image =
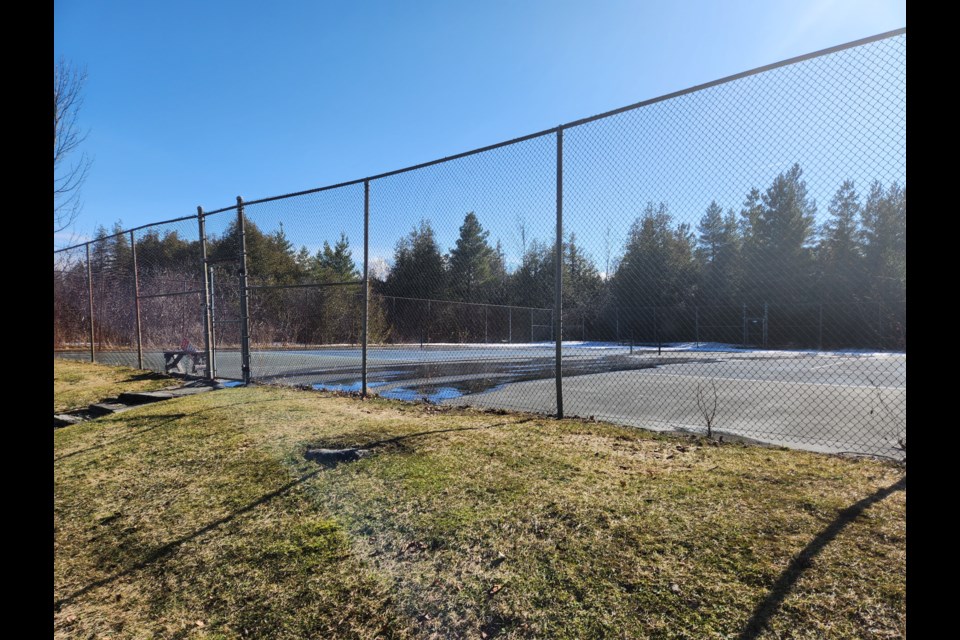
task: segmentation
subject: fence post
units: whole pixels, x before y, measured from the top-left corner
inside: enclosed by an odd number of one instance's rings
[[[203,299],[202,303],[204,339],[205,340],[206,374],[207,379],[213,379],[213,350],[211,337],[212,333],[211,293],[208,272],[209,267],[208,262],[207,246],[205,230],[205,221],[202,206],[197,206],[197,212],[202,261],[201,265],[203,284]]]
[[[884,346],[883,321],[882,314],[882,299],[878,301],[878,330],[879,340],[878,347],[882,349]]]
[[[90,361],[95,363],[95,353],[94,338],[95,334],[94,325],[94,311],[93,294],[92,269],[90,251],[90,243],[85,244],[86,252],[87,271],[88,289],[88,308],[89,318],[90,340]]]
[[[512,307],[508,307],[508,343],[512,344]]]
[[[661,354],[661,343],[659,330],[657,310],[656,306],[653,307],[654,330],[658,348],[658,356],[662,355]]]
[[[742,347],[746,348],[747,342],[747,336],[748,334],[746,310],[746,304],[744,303],[742,307],[742,331],[743,335],[742,342]]]
[[[767,349],[768,339],[768,304],[766,301],[764,305],[763,328],[762,326],[763,334],[763,348]]]
[[[699,348],[699,317],[698,308],[695,304],[694,310],[695,312],[695,339],[697,348]]]
[[[216,300],[215,277],[215,271],[208,266],[207,273],[209,277],[210,305],[211,331],[211,344],[216,344],[216,324],[214,319],[216,318]],[[209,363],[212,376],[215,379],[217,370],[216,359],[216,349],[211,348],[211,359]]]
[[[366,397],[368,392],[367,385],[367,360],[368,338],[368,317],[369,295],[368,265],[369,215],[369,180],[364,180],[364,231],[363,264],[362,339],[361,362],[361,397]]]
[[[137,257],[134,230],[129,231],[132,256],[133,282],[134,286],[135,322],[137,346],[137,355],[138,369],[143,369],[142,335],[140,305],[139,300],[139,286]]]
[[[821,302],[819,305],[818,332],[818,350],[822,351],[823,349],[823,306]]]
[[[555,336],[555,372],[557,415],[558,420],[563,418],[562,373],[562,252],[563,235],[562,212],[563,181],[562,177],[563,161],[562,155],[563,149],[563,128],[558,126],[556,137],[556,229],[555,252],[555,310],[554,314]]]
[[[240,310],[241,363],[242,379],[245,384],[249,384],[251,378],[250,363],[249,330],[249,315],[247,289],[247,257],[245,231],[245,219],[243,209],[243,201],[241,196],[237,196],[237,205],[238,227],[240,239],[240,251],[239,260],[240,264],[239,275]]]

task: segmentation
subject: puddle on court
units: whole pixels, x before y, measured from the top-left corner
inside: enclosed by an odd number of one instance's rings
[[[519,362],[505,362],[501,360],[488,360],[420,363],[380,370],[370,368],[368,378],[368,388],[373,389],[408,380],[410,384],[394,387],[378,393],[381,397],[410,401],[424,401],[435,404],[463,396],[498,389],[509,383],[553,378],[554,362],[552,358],[538,358]],[[639,358],[621,355],[599,357],[564,359],[563,377],[654,368],[664,365],[717,362],[711,359],[680,357]],[[362,385],[357,371],[337,378],[312,383],[313,389],[325,391],[360,392]],[[429,382],[440,379],[444,382]]]
[[[379,394],[381,397],[406,401],[423,401],[433,404],[437,404],[444,400],[454,399],[460,397],[465,394],[460,389],[449,386],[439,386],[425,385],[413,388],[398,387]]]
[[[350,382],[335,382],[315,383],[311,385],[314,390],[324,391],[345,392],[360,392],[362,388],[362,380],[355,380]],[[375,388],[381,386],[386,383],[378,383],[368,382],[368,388]]]

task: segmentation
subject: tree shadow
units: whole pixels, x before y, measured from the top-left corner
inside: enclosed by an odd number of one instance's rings
[[[328,468],[320,467],[293,480],[276,489],[261,496],[242,507],[187,534],[168,542],[148,553],[140,560],[122,570],[104,578],[94,581],[66,596],[54,601],[54,611],[58,611],[89,592],[112,583],[170,555],[183,545],[253,510],[257,507],[288,493],[293,489],[316,476]],[[503,422],[475,427],[454,428],[420,432],[373,442],[363,445],[371,448],[391,445],[407,439],[441,433],[489,429],[534,420],[527,418],[516,422]],[[188,415],[195,415],[207,411],[241,405],[280,401],[285,399],[236,403],[208,408]],[[186,416],[178,415],[166,421],[121,438],[122,439],[139,436],[147,430],[153,429]],[[113,439],[107,443],[61,456],[59,459],[112,444],[121,439]]]
[[[190,417],[221,409],[244,405],[268,403],[281,401],[281,399],[272,399],[270,400],[262,400],[248,401],[210,407],[190,413],[182,413],[162,414],[154,416],[141,416],[136,419],[147,419],[145,420],[167,418],[167,419],[145,428],[141,428],[131,433],[104,441],[92,446],[77,450],[54,458],[53,463],[84,453],[101,449],[109,445],[137,438],[143,434],[169,424],[186,417]]]
[[[845,527],[863,513],[866,509],[897,491],[905,490],[906,484],[905,474],[899,481],[887,487],[880,489],[840,512],[829,526],[819,533],[801,552],[796,555],[780,576],[765,599],[758,604],[744,628],[738,636],[738,640],[753,640],[758,638],[804,571],[810,567],[812,559],[820,553],[826,545],[833,541]]]
[[[488,425],[483,425],[475,427],[465,427],[441,429],[419,432],[371,442],[361,446],[367,448],[374,449],[378,447],[385,447],[398,444],[409,439],[431,435],[454,432],[470,431],[491,429],[506,426],[522,424],[534,420],[534,418],[530,417],[515,421],[505,421]]]
[[[179,538],[173,540],[148,553],[145,557],[125,569],[114,574],[91,583],[63,598],[54,601],[54,611],[58,611],[64,606],[73,602],[78,598],[97,588],[104,586],[133,573],[171,554],[184,544],[193,540],[280,496],[289,493],[292,489],[314,477],[325,469],[320,468],[301,476],[272,491],[267,493],[225,516],[211,522]]]
[[[147,381],[160,380],[168,380],[173,381],[175,380],[168,375],[155,372],[145,372],[147,373],[134,374],[129,376],[121,382]]]

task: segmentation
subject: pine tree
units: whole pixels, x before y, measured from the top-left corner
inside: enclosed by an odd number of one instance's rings
[[[705,263],[715,263],[718,255],[726,243],[723,214],[722,208],[714,199],[708,207],[698,226],[699,236],[699,250],[703,254]]]
[[[658,314],[669,308],[675,310],[691,300],[695,292],[696,266],[693,257],[693,235],[686,223],[671,228],[672,218],[665,203],[656,204],[648,203],[642,216],[636,219],[630,229],[624,253],[612,282],[612,286],[621,317],[621,326],[626,328],[638,339],[654,340],[659,333]]]
[[[716,202],[712,200],[698,226],[699,235],[696,252],[701,272],[701,286],[698,298],[702,303],[709,305],[729,305],[736,304],[740,296],[741,268],[741,244],[740,229],[735,212],[731,209],[724,215],[722,209]]]
[[[362,315],[362,292],[352,287],[337,286],[322,288],[316,296],[313,313],[319,321],[319,331],[323,343],[355,343],[360,337],[357,321]],[[318,251],[311,262],[310,273],[314,281],[329,284],[360,281],[360,274],[354,264],[348,239],[343,231],[332,248],[327,240]]]
[[[882,290],[889,295],[894,289],[902,286],[905,291],[906,249],[906,190],[893,183],[885,192],[880,181],[874,181],[862,210],[861,219],[865,258],[869,275],[874,281],[874,288],[878,293]],[[876,284],[881,280],[888,280],[894,284],[880,285]]]
[[[457,300],[476,302],[486,301],[486,295],[493,284],[496,254],[486,241],[490,233],[483,229],[474,212],[468,212],[465,217],[455,246],[450,252],[449,270],[450,298]]]
[[[883,346],[906,350],[906,189],[893,182],[885,192],[881,183],[875,180],[864,204],[861,217],[866,269],[866,277],[870,282],[868,290],[882,311],[878,332],[883,341]]]
[[[741,216],[744,232],[744,251],[746,278],[745,292],[750,303],[776,302],[793,304],[810,300],[812,292],[812,254],[810,244],[813,238],[816,203],[807,196],[807,188],[799,164],[794,164],[789,170],[778,175],[770,186],[761,196],[755,188],[749,193]]]
[[[533,239],[527,243],[527,249],[522,257],[521,264],[510,278],[511,303],[515,305],[543,309],[552,308],[554,304],[554,282],[555,274],[554,258],[555,254],[552,247],[547,246],[537,239]]]
[[[327,241],[324,241],[323,248],[319,250],[316,256],[315,268],[320,278],[328,278],[332,281],[351,281],[360,279],[360,274],[355,266],[349,246],[349,240],[342,231],[340,237],[332,249]]]
[[[844,181],[832,199],[828,208],[829,218],[824,224],[821,231],[821,240],[818,252],[822,281],[821,288],[827,300],[846,303],[851,302],[861,293],[863,284],[863,249],[861,245],[862,234],[859,228],[860,202],[853,181]]]
[[[292,284],[301,280],[303,273],[293,246],[287,238],[282,228],[270,233],[264,233],[255,222],[247,218],[244,223],[247,267],[250,284]],[[208,242],[208,254],[213,261],[230,260],[239,260],[240,234],[236,220],[230,223],[222,236],[211,238]]]
[[[565,246],[564,277],[564,308],[590,307],[593,312],[591,316],[595,315],[597,301],[600,296],[603,282],[598,270],[589,257],[583,251],[576,242],[576,235],[572,232]]]
[[[409,235],[398,242],[395,250],[394,263],[386,279],[385,288],[388,295],[402,297],[428,299],[440,299],[446,288],[446,263],[435,238],[435,234],[429,222],[424,219]]]

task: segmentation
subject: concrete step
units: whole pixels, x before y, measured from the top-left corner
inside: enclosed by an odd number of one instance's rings
[[[66,414],[54,414],[53,418],[54,428],[58,428],[80,423],[84,421],[83,417],[74,415]]]
[[[117,413],[131,409],[132,406],[118,402],[117,399],[110,399],[103,402],[90,405],[88,411],[93,415],[97,417]]]
[[[187,386],[165,391],[165,393],[170,393],[172,398],[187,396],[212,391],[218,388],[222,388],[222,386],[217,387],[206,385],[201,386]]]
[[[220,381],[196,380],[179,387],[171,387],[156,391],[138,392],[123,392],[116,398],[107,398],[98,403],[92,404],[85,410],[72,411],[68,413],[54,414],[54,428],[59,428],[75,424],[84,421],[129,410],[142,405],[225,388]]]
[[[170,391],[148,391],[146,392],[126,392],[119,395],[119,401],[128,405],[139,405],[171,399],[176,396]]]

